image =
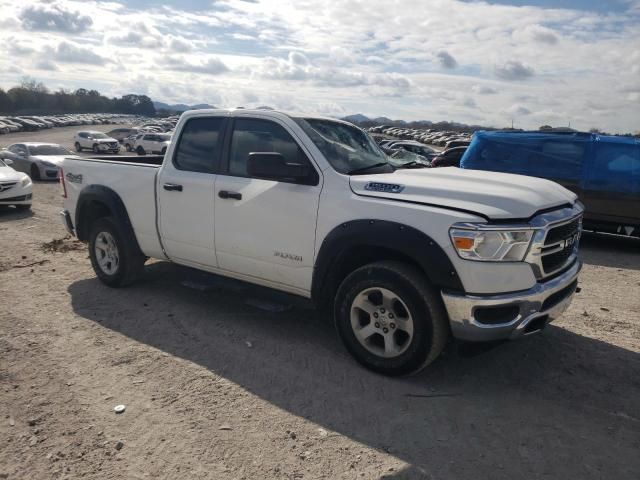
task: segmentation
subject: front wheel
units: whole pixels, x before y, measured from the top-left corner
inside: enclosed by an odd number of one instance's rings
[[[105,217],[97,220],[92,226],[89,241],[89,253],[93,269],[100,280],[110,287],[119,287],[128,285],[134,282],[141,273],[145,262],[145,257],[138,254],[131,245],[123,241],[126,237],[118,223],[111,217]]]
[[[416,373],[434,361],[444,349],[449,331],[446,313],[440,297],[418,269],[406,263],[393,261],[382,261],[363,266],[351,273],[342,283],[336,295],[334,312],[337,331],[347,350],[364,366],[379,373],[394,376]]]
[[[147,154],[142,146],[138,146],[136,150],[137,154],[141,156]]]
[[[40,180],[41,177],[39,167],[35,164],[31,164],[30,170],[30,174],[31,178],[33,181]]]
[[[75,146],[75,150],[78,152],[81,152],[82,150],[82,148],[80,144],[78,143],[80,142],[76,142],[74,146]]]
[[[98,144],[94,144],[92,147],[92,149],[93,153],[97,154],[99,153],[99,149]]]

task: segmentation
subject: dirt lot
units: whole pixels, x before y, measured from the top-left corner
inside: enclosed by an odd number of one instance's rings
[[[439,361],[417,377],[393,380],[364,371],[343,351],[328,319],[294,299],[161,262],[150,263],[144,279],[128,289],[114,290],[99,284],[91,270],[85,246],[66,238],[57,216],[62,201],[57,184],[35,184],[33,214],[6,209],[0,215],[0,479],[84,478],[89,479],[318,479],[534,479],[639,479],[640,469],[640,242],[631,239],[584,235],[582,252],[585,268],[581,278],[582,290],[565,316],[539,335],[490,349],[453,343]],[[125,403],[126,411],[118,416],[112,408]]]

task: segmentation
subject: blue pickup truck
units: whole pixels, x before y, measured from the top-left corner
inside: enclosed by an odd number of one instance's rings
[[[461,168],[513,173],[550,179],[575,192],[585,206],[584,227],[590,230],[640,237],[640,138],[607,136],[585,133],[553,133],[496,131],[492,132],[481,131],[475,133],[471,144],[460,161]]]

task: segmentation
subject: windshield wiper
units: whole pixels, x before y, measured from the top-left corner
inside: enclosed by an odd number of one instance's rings
[[[378,162],[380,163],[373,164],[368,166],[362,167],[348,171],[347,174],[350,175],[363,172],[371,169],[387,165],[390,163],[386,162]]]

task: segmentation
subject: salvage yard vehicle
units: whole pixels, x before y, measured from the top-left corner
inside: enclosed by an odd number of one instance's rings
[[[74,136],[74,145],[77,152],[80,152],[85,149],[91,150],[95,153],[100,153],[104,152],[111,153],[118,153],[120,149],[119,141],[101,132],[95,131],[79,131]]]
[[[27,173],[34,180],[50,179],[55,180],[58,178],[59,168],[62,162],[65,157],[74,156],[71,152],[58,144],[54,144],[34,142],[26,142],[10,145],[6,150],[14,155],[10,157],[14,162],[12,166],[15,170]]]
[[[10,206],[12,205],[21,210],[25,209],[27,210],[31,208],[32,200],[32,182],[28,175],[18,172],[12,168],[13,161],[10,158],[0,159],[0,206]]]
[[[65,158],[61,180],[64,198],[63,222],[69,232],[88,244],[91,263],[99,279],[110,287],[122,287],[135,281],[149,256],[309,298],[320,308],[332,310],[337,330],[348,351],[364,366],[390,376],[416,372],[437,359],[450,336],[471,341],[514,339],[538,332],[566,310],[575,292],[581,264],[577,254],[583,208],[574,194],[550,180],[450,168],[395,169],[367,133],[344,121],[327,118],[296,116],[274,110],[190,110],[181,117],[165,157]]]
[[[170,143],[172,135],[160,133],[146,133],[146,134],[137,136],[133,148],[139,155],[145,155],[148,153],[165,154]]]
[[[497,132],[478,132],[461,161],[461,168],[515,173],[550,179],[574,192],[585,206],[584,227],[590,230],[640,237],[640,139],[629,137],[618,137],[583,133]]]

